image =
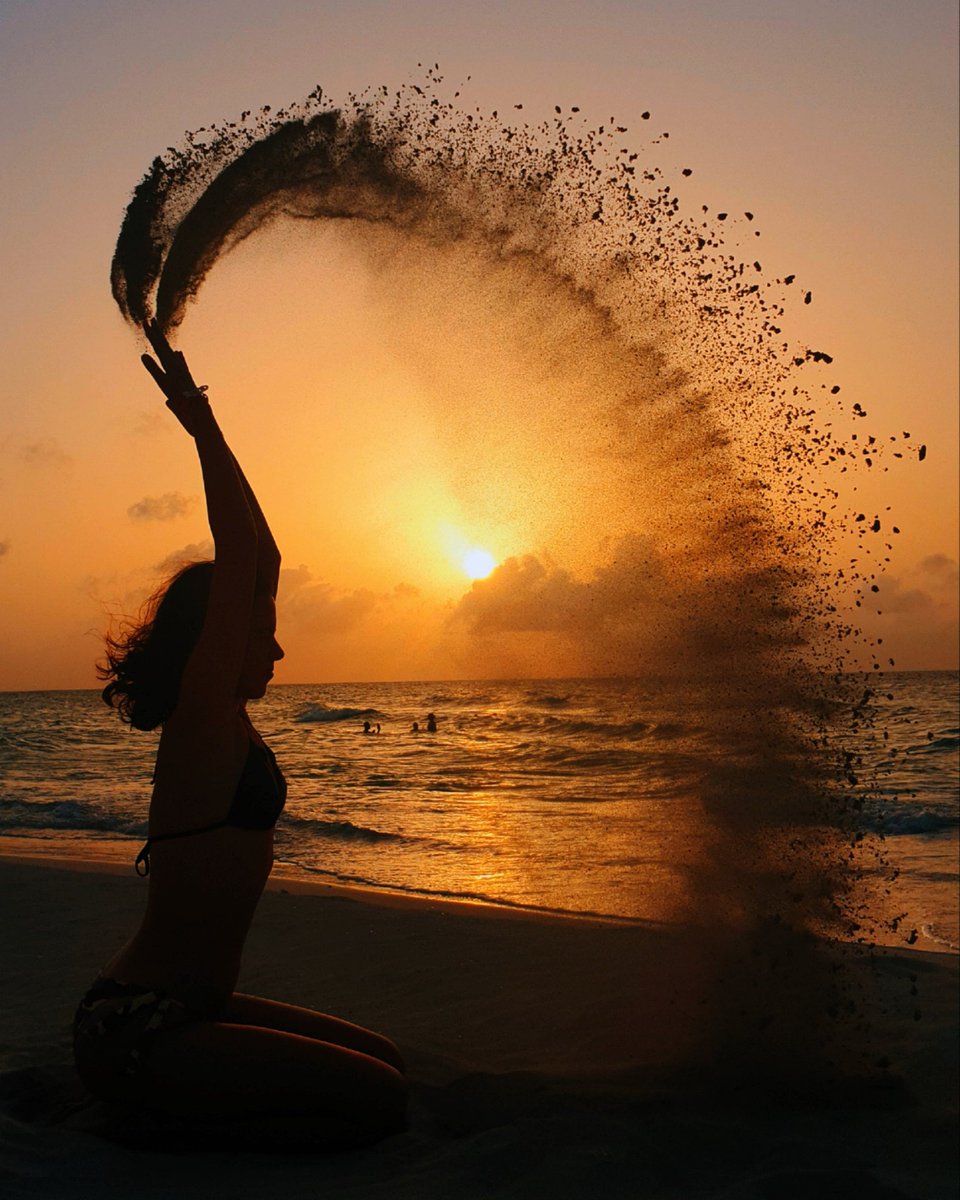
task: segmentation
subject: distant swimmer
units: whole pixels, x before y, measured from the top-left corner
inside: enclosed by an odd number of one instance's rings
[[[413,721],[411,728],[411,732],[416,733],[420,733],[420,727],[418,721]]]
[[[432,733],[437,731],[437,725],[435,716],[432,712],[427,714],[427,726],[426,724],[427,731]]]
[[[368,735],[372,733],[371,722],[368,720],[363,722],[363,734]]]

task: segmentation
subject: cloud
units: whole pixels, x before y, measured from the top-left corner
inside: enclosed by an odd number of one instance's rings
[[[599,629],[635,620],[637,610],[657,605],[663,594],[663,567],[650,540],[638,534],[620,541],[610,562],[597,569],[592,579],[580,582],[565,569],[531,555],[507,559],[487,579],[476,581],[458,604],[450,620],[477,633],[500,632],[560,632],[593,637]]]
[[[905,588],[898,579],[891,577],[883,581],[877,602],[886,614],[919,614],[932,609],[936,604],[930,593],[919,588]]]
[[[490,658],[522,646],[527,657],[538,649],[545,669],[550,658],[564,664],[564,673],[620,675],[659,670],[733,673],[755,669],[757,650],[764,654],[795,645],[798,639],[796,616],[788,602],[790,581],[783,571],[758,559],[717,563],[714,543],[697,557],[691,550],[678,555],[667,545],[662,552],[645,534],[631,534],[618,541],[609,560],[597,568],[589,579],[578,579],[565,569],[532,555],[507,560],[485,580],[475,582],[451,613],[448,624],[484,644]],[[751,630],[750,655],[744,653],[744,630]]]
[[[200,543],[191,543],[173,552],[155,566],[156,574],[166,577],[170,576],[189,563],[214,559],[215,549],[212,540],[206,540]]]
[[[141,611],[145,602],[187,563],[212,559],[215,555],[212,540],[186,545],[170,554],[150,568],[139,567],[125,572],[116,572],[104,576],[88,575],[79,582],[79,591],[102,611],[100,615],[112,623],[120,623]]]
[[[540,656],[545,670],[550,659],[564,665],[564,672],[627,674],[676,654],[683,641],[683,606],[677,603],[677,587],[648,536],[630,535],[618,543],[609,562],[596,569],[591,579],[578,579],[565,568],[531,555],[506,560],[487,579],[476,581],[456,605],[447,622],[449,629],[463,631],[486,646],[491,657],[522,650],[522,656]]]
[[[394,597],[401,600],[413,600],[419,598],[421,594],[421,590],[413,585],[402,582],[395,585],[393,592]]]
[[[188,514],[196,503],[196,497],[188,497],[178,493],[167,493],[158,497],[145,497],[127,509],[127,513],[134,521],[169,521]]]
[[[164,408],[143,409],[138,415],[134,423],[131,427],[131,433],[137,438],[152,438],[169,431],[174,427],[170,419],[170,415]]]
[[[582,625],[589,594],[589,585],[576,581],[567,570],[540,561],[535,555],[526,555],[521,558],[510,557],[486,579],[475,581],[470,591],[462,597],[451,618],[452,623],[465,625],[473,633],[552,631],[576,630]]]
[[[878,604],[883,612],[911,614],[930,613],[942,606],[948,605],[957,594],[960,571],[957,561],[942,553],[925,557],[913,571],[908,572],[904,580],[896,576],[886,577],[881,581]]]
[[[308,633],[314,636],[341,635],[358,632],[365,625],[364,634],[375,638],[396,616],[401,619],[420,603],[421,593],[418,588],[404,582],[398,583],[390,592],[375,592],[366,588],[340,588],[314,577],[309,568],[302,564],[295,568],[281,569],[278,591],[278,616],[283,628],[292,635]]]
[[[16,452],[17,459],[31,467],[63,466],[71,462],[70,456],[65,453],[57,440],[53,438],[42,438],[37,440],[20,445]]]
[[[378,595],[367,589],[343,590],[314,578],[308,568],[302,565],[295,569],[284,569],[281,574],[278,596],[279,615],[285,627],[299,633],[342,634],[355,630],[378,606]]]
[[[958,644],[958,590],[960,586],[960,569],[956,560],[945,554],[939,553],[925,558],[901,576],[886,576],[880,581],[879,590],[862,611],[860,624],[867,637],[883,648],[880,658],[892,658],[897,666],[906,669],[954,669],[960,652]]]
[[[924,558],[919,565],[919,571],[926,576],[945,586],[951,586],[955,588],[960,578],[960,564],[954,559],[941,552]]]
[[[311,582],[314,578],[311,572],[305,565],[302,564],[296,568],[281,568],[278,587],[278,598],[285,598],[298,589]]]

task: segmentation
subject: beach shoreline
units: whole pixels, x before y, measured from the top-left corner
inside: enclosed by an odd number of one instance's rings
[[[335,1013],[394,1036],[409,1062],[412,1085],[410,1131],[366,1152],[332,1157],[271,1153],[161,1153],[157,1146],[117,1145],[103,1112],[85,1098],[73,1074],[68,1034],[72,1008],[104,960],[133,929],[147,891],[127,863],[62,862],[45,855],[18,860],[6,845],[0,848],[0,892],[5,914],[0,1009],[5,1017],[0,1056],[0,1141],[12,1198],[43,1195],[73,1200],[93,1193],[103,1196],[314,1196],[328,1187],[344,1197],[644,1197],[685,1200],[692,1194],[743,1199],[823,1195],[843,1184],[845,1195],[935,1200],[955,1193],[957,956],[910,949],[849,952],[843,970],[870,1023],[870,1076],[805,1089],[788,1079],[748,1082],[738,1052],[719,1045],[703,1056],[703,998],[718,996],[710,958],[718,942],[691,926],[654,927],[576,920],[322,885],[299,890],[281,875],[265,893],[249,939],[239,987]]]
[[[505,920],[576,922],[601,925],[659,927],[662,923],[612,915],[565,912],[517,904],[497,903],[493,901],[407,892],[364,884],[336,882],[313,878],[276,862],[266,885],[267,891],[349,900],[371,905],[416,910],[428,909]],[[75,840],[0,836],[0,861],[6,860],[39,867],[49,867],[84,873],[102,873],[121,876],[134,875],[132,843],[110,843],[113,852],[80,853]]]
[[[432,910],[503,920],[537,921],[667,929],[674,927],[672,922],[605,914],[568,912],[489,900],[411,892],[359,883],[319,879],[277,861],[266,885],[267,891],[349,900],[372,905],[419,911]],[[78,839],[7,836],[0,835],[0,859],[85,873],[104,873],[121,876],[134,875],[133,860],[137,846],[133,841],[91,842],[78,843]],[[906,935],[890,931],[872,944],[887,950],[917,950],[960,958],[960,953],[918,930],[914,941],[908,943]]]

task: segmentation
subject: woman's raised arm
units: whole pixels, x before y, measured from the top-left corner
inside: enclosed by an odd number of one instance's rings
[[[234,455],[234,465],[244,490],[246,499],[255,523],[257,532],[257,560],[256,595],[269,595],[276,600],[281,562],[281,555],[265,517],[256,497],[239,464]]]
[[[168,406],[194,440],[202,471],[208,518],[216,552],[213,575],[204,626],[182,677],[179,704],[199,705],[210,715],[235,706],[238,685],[249,638],[253,601],[258,577],[258,519],[248,500],[248,488],[210,408],[204,389],[196,386],[182,353],[175,352],[154,322],[143,327],[156,356],[142,355],[143,364],[163,392]]]
[[[169,368],[164,370],[147,355],[142,356],[142,362],[167,397],[167,404],[192,436],[196,436],[195,429],[198,423],[202,424],[204,412],[210,413],[204,389],[196,387],[182,353],[173,351],[154,323],[145,327],[145,331],[162,364],[165,358]],[[276,597],[281,559],[280,553],[259,503],[235,456],[233,456],[234,467],[241,483],[249,510],[255,522],[257,534],[257,569],[256,592]]]

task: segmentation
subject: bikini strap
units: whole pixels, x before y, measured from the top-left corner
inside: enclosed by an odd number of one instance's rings
[[[204,834],[225,827],[229,823],[225,819],[203,827],[153,836],[148,838],[135,859],[135,872],[143,878],[150,874],[150,848],[153,843]]]

